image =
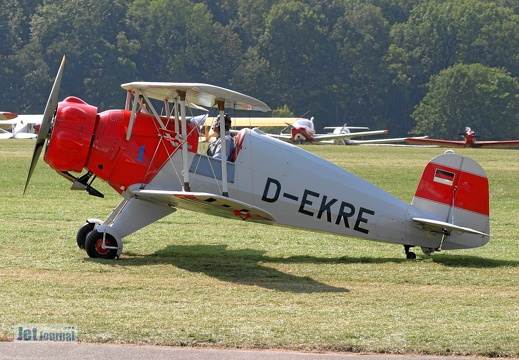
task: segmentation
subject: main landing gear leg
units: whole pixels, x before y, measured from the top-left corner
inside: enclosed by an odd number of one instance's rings
[[[408,259],[416,259],[416,254],[413,252],[409,251],[412,246],[408,245],[404,245],[404,248],[407,260]]]

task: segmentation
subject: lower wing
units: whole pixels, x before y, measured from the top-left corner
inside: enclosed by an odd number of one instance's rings
[[[274,223],[275,219],[271,214],[259,208],[249,204],[223,196],[209,193],[197,192],[170,191],[160,190],[150,190],[135,188],[137,189],[129,189],[133,196],[141,200],[155,203],[177,208],[181,208],[198,212],[224,217],[264,223]]]

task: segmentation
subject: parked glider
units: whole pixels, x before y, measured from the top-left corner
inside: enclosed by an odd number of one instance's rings
[[[519,148],[519,140],[490,141],[477,141],[478,136],[475,133],[470,127],[466,127],[464,133],[458,133],[464,137],[464,141],[457,141],[433,139],[411,138],[406,139],[407,143],[415,145],[435,145],[440,147],[459,148],[495,148],[500,149],[515,148]]]
[[[286,123],[287,127],[278,134],[267,134],[270,136],[277,139],[298,144],[307,143],[311,143],[315,144],[320,143],[337,143],[342,140],[345,140],[347,144],[352,144],[356,141],[350,139],[356,137],[369,136],[376,135],[387,134],[389,130],[364,131],[351,133],[346,127],[343,131],[334,131],[334,133],[324,134],[316,134],[313,118],[309,119],[301,118],[292,123]],[[290,133],[285,132],[283,131],[290,128]]]
[[[98,114],[96,108],[75,97],[68,97],[58,104],[58,94],[65,62],[63,58],[45,110],[41,129],[37,139],[25,186],[26,190],[41,152],[45,145],[44,160],[61,175],[73,182],[72,189],[86,190],[90,195],[103,196],[91,186],[94,179],[100,177],[123,197],[120,203],[105,220],[89,219],[77,232],[77,243],[90,257],[117,258],[123,250],[123,238],[181,208],[246,221],[274,224],[404,245],[407,258],[416,258],[410,247],[419,246],[427,255],[440,250],[473,248],[485,245],[489,240],[489,203],[488,180],[481,166],[472,159],[450,152],[437,156],[427,164],[411,204],[406,203],[344,169],[291,144],[279,141],[256,129],[242,129],[235,138],[235,145],[230,161],[223,161],[198,153],[198,126],[186,120],[186,105],[217,106],[222,116],[226,108],[236,108],[254,111],[270,111],[269,107],[260,101],[246,95],[212,85],[193,83],[166,83],[134,82],[121,85],[127,92],[127,107],[123,110],[108,110]],[[159,116],[152,104],[152,99],[160,100],[168,110],[172,103],[174,117]],[[147,103],[148,113],[139,112],[136,98]],[[85,169],[85,174],[75,177],[71,172],[80,173]],[[226,158],[224,146],[222,158]]]

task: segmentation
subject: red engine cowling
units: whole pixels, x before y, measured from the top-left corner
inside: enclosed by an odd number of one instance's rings
[[[68,97],[58,104],[57,112],[55,118],[51,135],[47,145],[44,160],[54,169],[58,171],[66,171],[81,172],[85,166],[89,153],[94,131],[97,121],[97,108],[88,104],[82,100],[76,97]]]

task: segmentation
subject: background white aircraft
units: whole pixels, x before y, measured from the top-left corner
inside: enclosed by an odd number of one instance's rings
[[[270,136],[285,141],[295,143],[338,143],[342,140],[345,140],[344,144],[359,144],[365,141],[355,141],[350,138],[357,137],[379,135],[388,133],[388,130],[363,131],[351,133],[347,127],[338,127],[333,129],[335,129],[333,133],[323,134],[316,134],[313,118],[307,119],[302,118],[298,119],[292,124],[286,123],[288,126],[280,132],[280,134],[267,134]],[[290,129],[290,133],[283,133],[285,129]]]
[[[0,115],[0,139],[16,138],[19,139],[32,139],[36,138],[43,119],[43,115],[18,115],[13,113],[3,112]]]

